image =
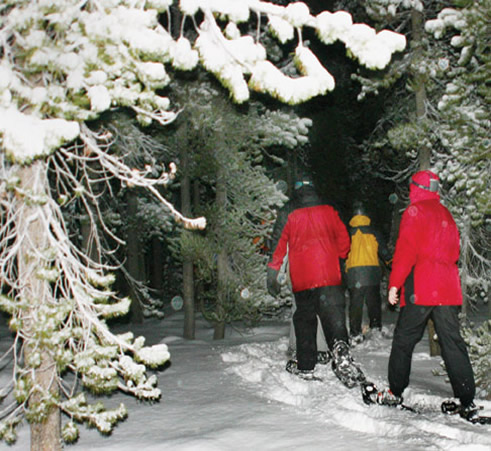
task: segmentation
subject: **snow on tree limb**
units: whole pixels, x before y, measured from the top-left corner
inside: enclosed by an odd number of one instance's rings
[[[404,36],[388,31],[377,33],[365,24],[353,24],[350,14],[342,11],[334,13],[324,12],[314,17],[303,2],[292,3],[285,7],[258,0],[183,0],[178,3],[184,14],[193,16],[201,9],[204,18],[197,30],[198,36],[194,45],[182,35],[175,41],[158,20],[159,13],[167,11],[173,1],[167,0],[116,4],[111,1],[85,2],[58,0],[49,2],[7,1],[2,13],[3,20],[0,35],[2,58],[0,62],[0,132],[2,148],[13,162],[25,164],[39,157],[47,156],[60,146],[78,137],[80,123],[92,119],[113,106],[126,106],[133,109],[142,125],[155,121],[164,126],[174,120],[176,113],[169,110],[169,100],[156,94],[156,89],[166,86],[170,79],[165,70],[166,62],[185,70],[193,69],[198,62],[198,53],[202,65],[218,77],[237,102],[248,101],[250,89],[267,93],[287,103],[295,104],[334,89],[335,79],[320,63],[315,55],[300,41],[294,54],[300,76],[293,78],[284,74],[268,60],[265,48],[250,36],[242,36],[235,24],[249,20],[251,11],[260,16],[267,15],[272,30],[282,42],[292,38],[295,28],[300,38],[302,27],[313,27],[324,42],[343,41],[350,53],[370,68],[382,68],[388,63],[393,52],[403,50],[405,43]],[[162,202],[169,207],[176,218],[190,228],[204,228],[204,219],[191,220],[184,218],[162,198]],[[234,24],[235,36],[223,32],[216,20],[216,15],[229,18],[228,31]],[[146,186],[158,196],[152,185],[135,174],[131,183]]]
[[[143,187],[150,191],[158,200],[168,208],[171,214],[177,222],[182,223],[186,229],[204,229],[206,225],[206,219],[203,217],[192,219],[187,218],[177,211],[174,206],[161,195],[155,186],[168,184],[170,180],[174,178],[177,170],[175,164],[171,163],[169,172],[165,172],[158,178],[149,178],[147,175],[151,168],[142,171],[135,168],[130,168],[119,159],[100,148],[97,142],[97,136],[84,125],[82,127],[81,139],[87,147],[89,152],[93,153],[102,167],[119,180],[130,187],[137,186]]]
[[[315,55],[310,56],[313,65],[322,68],[325,76],[319,77],[300,71],[300,77],[293,78],[285,75],[269,61],[263,48],[249,37],[239,36],[227,39],[216,22],[215,14],[229,16],[229,21],[234,22],[230,13],[230,6],[239,2],[194,1],[184,2],[185,8],[182,12],[189,13],[201,9],[204,15],[204,20],[197,30],[199,35],[196,44],[203,65],[206,69],[215,74],[225,87],[229,89],[234,100],[240,103],[249,99],[249,88],[267,93],[287,103],[299,103],[334,89],[334,82],[325,82],[331,76],[327,70],[323,68]],[[386,30],[376,33],[374,29],[364,24],[354,24],[349,13],[342,11],[336,13],[324,12],[315,17],[310,14],[306,5],[301,2],[292,3],[284,7],[254,0],[241,2],[242,8],[248,5],[250,9],[258,14],[267,14],[271,31],[282,43],[292,39],[296,28],[300,37],[302,27],[314,28],[321,40],[327,44],[340,40],[345,44],[349,53],[370,69],[382,69],[389,63],[393,52],[404,50],[406,41],[403,35]],[[299,53],[305,53],[302,49],[303,45],[300,38],[296,52],[297,58]],[[299,86],[309,86],[309,88],[298,91]],[[249,83],[245,77],[252,73]],[[244,13],[242,20],[248,20]]]
[[[325,12],[313,17],[304,3],[296,2],[285,7],[258,0],[183,0],[178,3],[182,12],[193,17],[200,9],[204,19],[197,29],[198,37],[194,44],[182,35],[175,41],[158,20],[159,13],[167,11],[173,2],[166,0],[128,4],[108,1],[88,2],[58,0],[50,2],[8,2],[2,13],[4,19],[0,33],[3,55],[0,66],[0,108],[11,112],[15,109],[42,119],[57,118],[79,122],[94,119],[102,112],[119,104],[134,109],[143,125],[155,121],[165,125],[174,119],[168,100],[155,94],[155,89],[165,87],[170,80],[164,65],[170,63],[183,70],[191,70],[198,62],[198,51],[201,64],[219,78],[238,103],[249,99],[249,89],[261,90],[290,103],[298,103],[333,89],[334,84],[328,71],[321,66],[314,54],[310,54],[311,65],[317,66],[316,75],[300,70],[298,78],[287,77],[269,62],[264,47],[249,36],[228,37],[217,23],[217,16],[227,19],[230,26],[250,19],[250,12],[268,17],[271,29],[281,42],[292,39],[295,28],[300,36],[303,27],[314,28],[321,40],[327,44],[340,40],[345,43],[348,52],[369,68],[380,69],[388,64],[393,53],[404,49],[406,39],[402,35],[385,30],[379,33],[364,24],[354,24],[349,13],[341,11],[335,13]],[[310,89],[298,95],[298,85],[311,85]],[[296,53],[305,54],[301,38]],[[49,148],[36,153],[48,154]],[[324,75],[319,77],[320,67]]]
[[[79,135],[79,123],[62,119],[42,119],[32,115],[24,114],[15,108],[0,108],[0,134],[2,137],[2,147],[8,157],[14,162],[22,164],[30,163],[35,159],[43,156],[47,156],[65,143],[72,141]]]

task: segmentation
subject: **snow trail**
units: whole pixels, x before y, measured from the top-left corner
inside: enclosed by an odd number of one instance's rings
[[[227,365],[226,372],[238,377],[237,383],[250,390],[254,390],[261,397],[291,406],[300,414],[315,418],[319,422],[341,426],[349,430],[384,438],[396,439],[408,444],[408,449],[491,450],[491,427],[467,423],[458,416],[446,416],[440,413],[440,403],[451,395],[451,388],[443,379],[432,376],[430,367],[438,368],[439,358],[429,357],[427,352],[415,352],[413,359],[413,375],[416,382],[411,384],[404,394],[405,403],[418,409],[420,414],[375,405],[367,406],[363,403],[359,387],[348,389],[337,380],[329,365],[317,365],[315,373],[324,381],[305,381],[284,371],[288,341],[285,337],[277,341],[264,343],[248,343],[233,347],[220,355]],[[370,380],[381,386],[387,386],[385,375],[391,341],[390,333],[385,332],[371,337],[353,350],[354,357],[362,366]],[[487,414],[491,411],[491,401],[476,400],[479,405],[483,405]],[[428,389],[418,380],[424,381],[423,372],[427,372],[426,377]],[[438,383],[438,391],[434,394],[434,386]]]

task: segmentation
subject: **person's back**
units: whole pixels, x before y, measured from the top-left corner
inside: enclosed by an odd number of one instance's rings
[[[380,285],[381,273],[379,254],[382,253],[385,260],[389,260],[390,256],[387,251],[384,242],[371,224],[371,219],[365,214],[355,214],[351,219],[349,223],[349,230],[351,241],[351,245],[350,252],[346,261],[346,271],[348,288],[352,288],[356,286]]]
[[[460,400],[462,407],[459,414],[471,421],[478,416],[478,410],[474,404],[475,382],[472,368],[465,343],[460,333],[458,313],[462,298],[457,262],[459,254],[459,236],[457,227],[450,213],[440,202],[438,175],[428,170],[418,172],[411,177],[409,198],[411,203],[402,216],[389,282],[388,302],[395,306],[399,300],[399,291],[402,287],[401,306],[393,337],[392,347],[389,360],[388,376],[390,389],[378,398],[383,402],[386,398],[389,405],[402,402],[402,394],[409,384],[412,355],[416,344],[420,341],[427,323],[431,319],[434,325],[442,351],[442,356],[452,388],[454,397]]]
[[[352,345],[360,343],[365,339],[362,329],[363,308],[366,303],[370,330],[382,330],[382,312],[380,286],[382,271],[380,265],[381,261],[388,262],[390,258],[390,254],[381,235],[373,226],[363,203],[356,201],[353,206],[353,215],[349,223],[350,229],[351,246],[346,263],[346,280],[350,296],[349,314],[350,332],[350,340]]]
[[[332,206],[323,204],[320,199],[316,196],[313,188],[309,186],[301,188],[294,199],[283,210],[279,216],[273,232],[273,242],[272,247],[274,251],[269,267],[279,271],[288,248],[288,254],[292,287],[293,292],[324,286],[341,285],[341,273],[339,263],[339,258],[345,258],[349,250],[349,239],[346,229],[337,212]]]
[[[293,290],[294,292],[321,286],[339,285],[341,281],[341,275],[338,258],[344,255],[349,243],[342,231],[342,223],[337,212],[330,205],[321,205],[313,207],[301,208],[291,213],[284,231],[288,238],[289,256]]]
[[[306,180],[300,182],[294,197],[279,213],[273,230],[272,243],[273,254],[267,268],[267,283],[269,293],[274,296],[279,290],[277,275],[288,252],[289,270],[295,301],[295,309],[293,315],[293,323],[295,331],[296,359],[291,359],[287,362],[286,371],[304,377],[312,377],[315,366],[319,363],[316,334],[319,319],[327,345],[333,357],[332,368],[337,377],[348,387],[352,387],[364,379],[363,372],[353,361],[349,351],[347,331],[345,321],[345,303],[344,294],[341,288],[341,272],[339,259],[347,256],[350,243],[348,233],[337,212],[333,207],[322,203],[310,181]]]
[[[457,264],[460,245],[459,234],[455,221],[447,208],[440,203],[439,199],[424,199],[413,202],[406,210],[401,221],[400,232],[401,239],[397,241],[391,277],[391,281],[404,278],[409,268],[413,267],[413,296],[412,302],[418,305],[460,305],[462,301],[460,282]],[[405,293],[401,300],[401,305],[405,305],[409,298]]]

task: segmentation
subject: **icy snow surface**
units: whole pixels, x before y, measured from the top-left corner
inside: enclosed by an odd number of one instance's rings
[[[350,390],[340,384],[328,366],[318,366],[316,371],[324,382],[300,380],[284,371],[288,343],[289,321],[267,321],[254,328],[228,327],[225,341],[212,341],[213,330],[203,319],[197,319],[197,340],[191,341],[181,339],[183,314],[170,312],[163,320],[149,319],[143,325],[132,329],[136,335],[145,335],[147,344],[167,343],[171,354],[172,366],[156,372],[163,395],[160,403],[148,404],[120,394],[102,400],[109,406],[116,406],[121,402],[125,402],[130,417],[118,426],[110,437],[103,437],[96,431],[81,427],[81,440],[65,449],[121,451],[194,450],[200,451],[255,450],[402,450],[407,451],[420,450],[491,451],[491,426],[472,425],[457,417],[446,417],[438,412],[440,403],[450,396],[451,390],[443,377],[435,377],[430,372],[439,367],[440,357],[429,357],[426,336],[417,347],[414,355],[410,389],[405,392],[405,401],[422,409],[422,415],[375,406],[364,406],[358,388]],[[385,384],[391,337],[371,337],[352,351],[370,379],[381,385]],[[29,429],[25,426],[21,429],[18,443],[12,447],[0,443],[0,450],[29,450]],[[391,335],[396,314],[384,311],[385,332]],[[4,350],[10,335],[1,321],[1,345]],[[478,404],[484,405],[487,414],[491,414],[491,401],[478,400]],[[128,329],[130,325],[116,325],[118,333]]]

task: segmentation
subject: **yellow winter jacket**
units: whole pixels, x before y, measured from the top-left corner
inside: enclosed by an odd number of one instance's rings
[[[346,262],[346,271],[349,271],[350,268],[364,266],[379,266],[378,250],[379,245],[376,237],[370,226],[371,222],[370,217],[363,215],[356,215],[349,221],[351,240],[351,247]]]

